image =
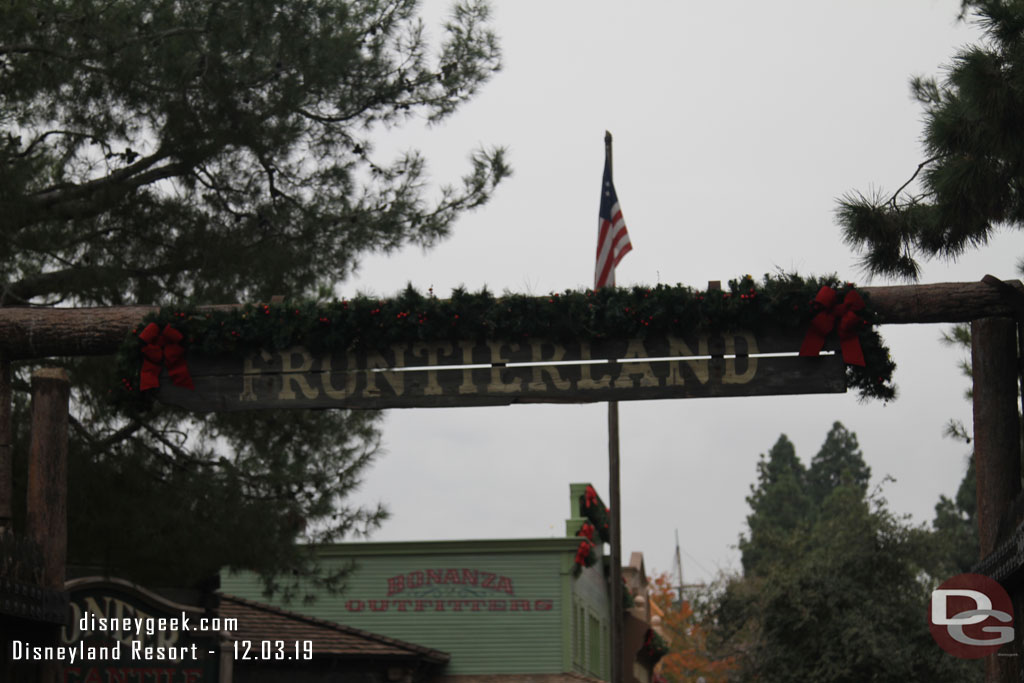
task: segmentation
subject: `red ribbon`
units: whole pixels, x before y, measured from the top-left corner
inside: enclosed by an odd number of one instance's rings
[[[184,348],[180,343],[184,336],[168,324],[161,331],[157,323],[151,323],[138,335],[146,344],[142,347],[143,363],[140,375],[140,391],[160,387],[159,379],[162,368],[166,368],[173,384],[194,390],[194,384],[188,371],[184,356]]]
[[[595,490],[592,485],[587,485],[585,492],[585,507],[589,509],[592,504],[596,504],[598,500],[598,496]]]
[[[590,555],[590,549],[592,544],[588,541],[584,540],[579,544],[575,558],[575,563],[580,566],[585,566],[586,562]]]
[[[811,305],[814,310],[820,311],[812,320],[799,352],[800,356],[818,356],[825,343],[825,338],[835,327],[838,333],[843,360],[848,364],[862,366],[866,365],[858,334],[865,321],[857,315],[866,305],[859,293],[851,289],[840,303],[837,292],[832,287],[822,286]]]
[[[592,542],[595,530],[594,526],[588,522],[584,522],[580,529],[577,533],[577,536],[581,536]]]

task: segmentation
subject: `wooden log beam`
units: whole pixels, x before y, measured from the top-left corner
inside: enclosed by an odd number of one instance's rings
[[[0,353],[0,536],[11,527],[13,512],[13,468],[12,383],[12,375],[11,362]]]
[[[17,307],[0,307],[0,352],[11,360],[65,356],[106,355],[114,353],[126,335],[137,326],[143,317],[157,308],[148,306],[72,309]],[[866,287],[861,290],[871,298],[871,304],[883,324],[905,324],[967,322],[985,317],[1015,317],[1018,309],[1000,288],[984,282],[967,282],[894,286]],[[1010,280],[1009,285],[1024,294],[1024,283]],[[205,310],[234,308],[237,304],[206,306]]]
[[[1000,522],[1010,510],[1021,489],[1019,422],[1017,410],[1017,324],[1012,318],[988,318],[973,321],[971,326],[972,350],[974,453],[977,481],[977,518],[981,559],[989,557],[1000,542]],[[1018,681],[1019,663],[1016,658],[1024,644],[1019,629],[1012,647],[1012,657],[992,655],[986,658],[986,681]],[[1018,586],[1011,592],[1017,619],[1021,618],[1024,596]]]
[[[70,384],[66,371],[59,368],[42,368],[32,374],[31,440],[27,482],[26,524],[29,537],[41,548],[43,557],[43,587],[64,590],[67,541],[67,464]]]

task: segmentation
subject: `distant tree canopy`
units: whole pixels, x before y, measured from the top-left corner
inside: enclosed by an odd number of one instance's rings
[[[808,469],[797,458],[792,443],[783,435],[758,464],[758,477],[750,496],[749,535],[740,538],[744,575],[730,578],[715,599],[713,620],[707,620],[707,649],[713,659],[733,663],[727,672],[730,681],[786,682],[901,681],[916,680],[959,682],[982,680],[984,671],[980,665],[943,654],[928,633],[926,617],[930,591],[951,565],[951,555],[958,550],[960,519],[950,500],[939,502],[935,532],[913,526],[889,511],[884,499],[867,491],[870,475],[854,434],[837,421]]]
[[[855,435],[838,422],[834,422],[820,450],[813,458],[809,470],[798,458],[793,445],[783,433],[767,455],[762,455],[758,463],[758,480],[747,499],[752,511],[747,518],[750,536],[742,536],[739,545],[745,574],[758,573],[765,563],[785,558],[792,548],[786,548],[795,532],[808,529],[815,521],[826,499],[840,486],[846,486],[866,494],[871,471],[864,461]]]
[[[1024,4],[1010,0],[962,0],[962,16],[972,15],[984,32],[983,43],[959,49],[943,80],[919,77],[912,80],[912,92],[924,109],[924,145],[926,157],[909,181],[892,194],[852,192],[840,200],[836,214],[846,242],[863,252],[863,264],[870,273],[917,280],[920,269],[918,257],[956,258],[966,249],[984,244],[999,225],[1024,229]],[[920,187],[913,185],[920,175]]]
[[[412,149],[394,159],[379,159],[373,142],[390,128],[412,118],[439,123],[465,103],[500,66],[500,51],[483,0],[456,3],[439,41],[430,42],[413,0],[202,1],[198,0],[11,0],[0,8],[0,306],[219,303],[268,300],[271,295],[326,297],[368,251],[436,243],[465,211],[482,205],[508,171],[500,149],[474,151],[462,182],[431,189],[423,156]],[[107,360],[68,359],[74,386],[70,478],[70,560],[149,583],[188,584],[224,566],[245,566],[270,575],[302,566],[295,539],[326,541],[375,528],[385,513],[383,507],[352,508],[344,502],[378,448],[378,414],[370,412],[216,415],[201,419],[160,407],[146,414],[116,415],[103,399],[114,381]],[[16,370],[16,442],[22,458],[26,448],[26,363]]]

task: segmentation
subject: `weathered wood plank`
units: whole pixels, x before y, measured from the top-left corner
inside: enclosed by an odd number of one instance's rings
[[[0,353],[13,360],[59,356],[104,355],[115,353],[124,338],[148,314],[159,309],[151,306],[69,309],[58,308],[0,307]],[[1017,309],[998,288],[983,282],[968,282],[874,287],[865,287],[860,290],[871,297],[872,307],[878,314],[883,324],[899,324],[953,322],[964,322],[986,317],[1014,317]],[[1024,287],[1020,281],[1006,281],[1009,285],[1022,292]],[[237,304],[204,307],[202,310],[234,308]]]
[[[32,392],[30,451],[27,478],[26,509],[26,524],[28,536],[41,548],[43,557],[43,587],[61,589],[64,583],[67,546],[67,465],[70,381],[65,370],[58,368],[42,368],[33,373],[31,382]]]
[[[336,370],[322,362],[304,371],[194,374],[195,391],[171,385],[165,374],[157,395],[160,401],[200,412],[292,408],[383,408],[481,406],[539,402],[580,403],[600,401],[845,392],[845,369],[840,357],[828,355],[811,359],[788,356],[721,358],[565,364],[450,367],[408,370]]]

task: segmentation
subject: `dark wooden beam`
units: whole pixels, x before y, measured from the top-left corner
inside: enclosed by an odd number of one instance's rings
[[[12,360],[61,356],[105,355],[114,353],[122,341],[147,313],[155,311],[157,307],[131,306],[125,307],[73,309],[18,307],[0,307],[0,352]],[[873,287],[865,287],[860,290],[870,296],[872,308],[877,311],[883,324],[903,324],[965,322],[987,317],[1014,317],[1017,309],[1000,288],[983,282],[969,282]],[[1024,287],[1019,281],[1007,281],[1008,285],[1023,293]],[[229,309],[238,304],[209,306],[204,309]]]
[[[977,478],[978,520],[981,558],[985,558],[995,550],[1000,540],[998,536],[1000,521],[1021,490],[1020,482],[1019,423],[1017,411],[1017,346],[1015,321],[1007,318],[987,318],[972,322],[973,413],[974,425],[974,453]]]
[[[28,536],[41,548],[43,559],[43,587],[64,590],[67,540],[67,464],[70,384],[66,371],[58,368],[43,368],[32,374],[31,438],[27,482],[26,521]]]
[[[11,362],[0,353],[0,535],[10,528],[13,515],[13,472],[12,387],[12,379]]]
[[[977,479],[977,514],[981,559],[991,557],[1004,538],[1000,538],[1000,521],[1006,526],[1006,518],[1021,490],[1019,423],[1017,408],[1017,323],[1011,318],[986,318],[973,321],[971,327],[972,343],[974,454]],[[1019,628],[1010,652],[1006,647],[1000,653],[986,657],[986,681],[1019,681],[1019,656],[1023,642]],[[1017,624],[1021,618],[1024,596],[1018,587],[1011,592]]]

